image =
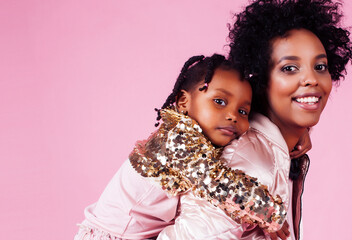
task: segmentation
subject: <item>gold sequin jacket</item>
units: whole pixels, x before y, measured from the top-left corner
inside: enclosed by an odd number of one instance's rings
[[[171,195],[176,195],[191,191],[196,196],[205,199],[215,206],[219,207],[229,216],[238,223],[243,223],[258,224],[261,228],[271,232],[279,230],[286,216],[287,210],[279,196],[274,197],[269,194],[267,187],[259,183],[256,178],[247,175],[242,171],[232,169],[226,166],[225,162],[219,160],[222,149],[216,148],[210,142],[202,133],[200,126],[192,119],[171,109],[164,109],[161,112],[163,122],[158,130],[151,135],[147,140],[137,142],[129,158],[132,166],[142,176],[152,179]]]

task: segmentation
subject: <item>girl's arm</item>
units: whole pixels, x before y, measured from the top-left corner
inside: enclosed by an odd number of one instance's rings
[[[268,191],[266,186],[260,184],[257,179],[247,175],[243,172],[239,170],[234,170],[226,166],[219,159],[221,152],[217,149],[205,138],[196,122],[189,118],[169,110],[162,113],[163,123],[158,131],[145,142],[140,142],[131,154],[130,159],[133,166],[143,177],[153,177],[155,181],[159,182],[163,189],[172,195],[176,195],[191,190],[196,196],[204,198],[214,205],[219,207],[228,215],[238,223],[244,223],[257,224],[266,231],[273,232],[280,229],[286,216],[286,209],[279,196],[275,197],[271,196]]]

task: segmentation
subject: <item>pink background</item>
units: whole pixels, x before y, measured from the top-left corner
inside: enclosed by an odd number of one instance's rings
[[[198,54],[227,53],[227,23],[231,21],[231,12],[237,12],[247,1],[177,0],[106,1],[48,0],[7,1],[0,0],[0,158],[1,162],[0,175],[0,231],[1,239],[72,239],[77,230],[76,223],[83,221],[83,207],[96,201],[107,183],[128,155],[135,141],[147,137],[154,129],[155,113],[153,109],[161,105],[169,93],[183,63],[188,57]],[[348,76],[338,89],[334,89],[329,103],[318,126],[313,130],[312,137],[314,148],[311,152],[311,169],[306,181],[304,200],[304,226],[306,239],[345,239],[352,234],[350,223],[351,208],[349,203],[351,199],[352,163],[351,143],[352,101],[352,79]],[[352,4],[347,1],[344,8],[346,13],[352,12]],[[352,25],[352,16],[346,16],[345,24]]]

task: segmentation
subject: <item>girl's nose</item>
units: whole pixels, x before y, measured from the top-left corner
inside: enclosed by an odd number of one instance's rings
[[[237,123],[237,118],[235,114],[229,113],[226,118],[226,120],[233,121],[233,122]]]

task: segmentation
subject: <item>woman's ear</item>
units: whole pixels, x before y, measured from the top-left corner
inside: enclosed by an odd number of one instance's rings
[[[189,109],[191,98],[191,94],[184,90],[181,90],[181,91],[177,98],[176,103],[176,107],[179,112],[183,112],[185,113],[189,111]]]

